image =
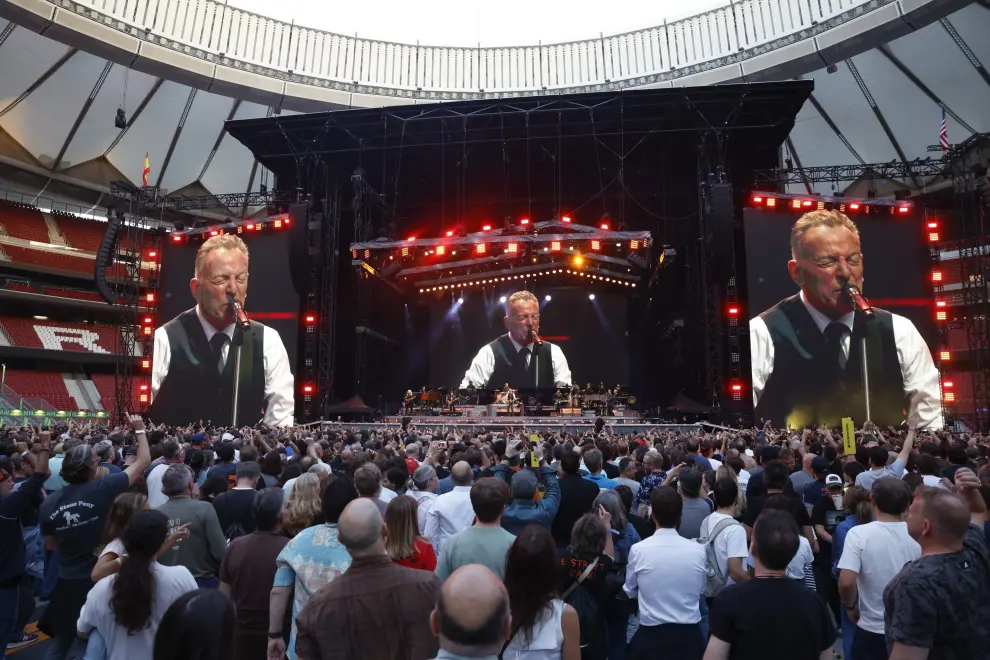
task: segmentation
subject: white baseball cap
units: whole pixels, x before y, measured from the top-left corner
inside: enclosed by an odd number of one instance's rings
[[[838,475],[833,473],[827,475],[825,481],[826,488],[838,486],[840,487],[843,486],[843,479]]]
[[[221,437],[221,441],[225,442],[234,440],[234,436],[231,433],[227,432],[229,433],[224,433]]]

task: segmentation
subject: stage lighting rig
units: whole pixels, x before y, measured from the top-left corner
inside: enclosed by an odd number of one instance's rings
[[[115,128],[123,130],[127,128],[128,124],[125,111],[123,107],[119,107],[116,112],[114,123]]]

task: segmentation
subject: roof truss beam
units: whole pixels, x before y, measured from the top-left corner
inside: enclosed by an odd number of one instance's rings
[[[860,155],[841,131],[837,125],[824,108],[812,93],[809,97],[809,101],[829,128],[831,129],[836,136],[844,145],[855,159],[861,164],[867,163]]]
[[[79,51],[75,48],[70,48],[23,92],[2,110],[0,110],[0,117],[2,117],[12,110],[41,86]]]
[[[177,124],[167,151],[156,183],[156,187],[161,187],[162,182],[180,136],[192,107],[197,91],[194,86],[190,91],[182,113]]]
[[[884,56],[916,87],[931,100],[945,110],[951,117],[971,134],[975,134],[977,132],[935,94],[896,56],[892,53],[887,45],[882,45],[878,47],[878,51]]]
[[[108,60],[105,65],[92,90],[82,107],[51,167],[53,171],[58,169],[63,159],[66,152],[92,105],[99,93],[112,67],[112,63]]]
[[[990,76],[985,67],[958,32],[948,18],[941,18],[940,23],[959,48],[987,85],[990,86]]]

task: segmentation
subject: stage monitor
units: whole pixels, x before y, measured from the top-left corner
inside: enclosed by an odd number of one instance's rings
[[[589,383],[613,388],[617,385],[629,386],[629,374],[627,299],[623,292],[603,288],[589,289],[571,286],[538,286],[531,290],[538,304],[538,329],[548,351],[542,355],[564,356],[572,381],[583,388]],[[485,347],[507,334],[505,322],[507,300],[519,287],[502,288],[464,289],[435,295],[430,303],[430,386],[438,388],[456,388],[465,382],[466,374]],[[542,370],[538,364],[529,366],[547,375],[538,387],[555,387],[548,381],[551,375],[561,376],[560,364],[544,365]],[[481,374],[504,382],[488,383],[490,389],[503,388],[506,378],[498,375],[501,371],[486,370]],[[528,387],[523,382],[513,382],[513,387]]]
[[[914,208],[910,214],[890,213],[887,206],[882,214],[841,213],[824,210],[804,214],[800,211],[747,209],[743,212],[746,255],[752,391],[756,422],[771,421],[776,428],[802,428],[824,424],[838,428],[843,417],[851,417],[859,429],[867,419],[863,383],[863,338],[866,342],[871,419],[880,426],[899,425],[914,413],[918,427],[930,427],[941,423],[941,397],[937,373],[932,358],[932,342],[935,338],[930,270],[923,213]],[[851,299],[843,290],[845,282],[857,283],[876,311],[872,320],[853,310]]]
[[[286,349],[292,372],[296,374],[296,360],[299,326],[299,297],[292,285],[289,264],[289,248],[290,236],[288,231],[266,231],[243,237],[250,253],[250,270],[245,308],[249,317],[277,331]],[[190,281],[193,276],[196,253],[202,241],[184,241],[178,243],[167,241],[162,253],[159,305],[157,324],[162,325],[185,311],[194,307],[196,303],[190,291]]]

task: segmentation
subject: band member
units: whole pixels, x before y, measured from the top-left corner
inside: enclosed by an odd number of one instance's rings
[[[212,420],[214,424],[228,424],[232,421],[234,370],[232,343],[235,337],[235,319],[228,293],[245,305],[249,271],[249,252],[244,242],[235,235],[219,235],[206,240],[198,249],[190,291],[197,304],[155,330],[151,391],[152,404],[151,415],[156,422],[177,425],[196,419]],[[238,424],[253,425],[262,419],[268,425],[292,426],[294,410],[294,387],[288,354],[276,330],[250,320],[250,329],[243,331],[240,352],[240,384],[238,394]]]
[[[519,291],[509,296],[506,306],[506,314],[503,320],[508,332],[481,348],[466,373],[460,387],[465,388],[471,385],[478,387],[490,387],[494,383],[505,381],[518,388],[548,388],[571,385],[571,375],[566,358],[558,345],[539,339],[540,320],[539,303],[535,296],[527,291]]]
[[[410,388],[405,394],[403,400],[403,407],[405,412],[407,413],[412,410],[413,406],[416,396]]]
[[[775,425],[800,427],[811,424],[838,425],[844,416],[860,422],[866,420],[861,361],[861,340],[865,337],[872,420],[881,426],[901,424],[906,418],[912,427],[931,429],[942,428],[939,377],[926,343],[910,319],[875,308],[872,320],[856,311],[844,288],[850,283],[862,291],[864,279],[864,258],[857,226],[842,212],[821,210],[807,213],[797,220],[790,233],[791,255],[787,271],[801,292],[782,301],[750,321],[753,393],[756,417],[772,420]]]

